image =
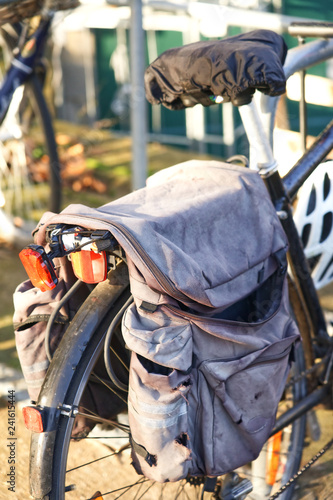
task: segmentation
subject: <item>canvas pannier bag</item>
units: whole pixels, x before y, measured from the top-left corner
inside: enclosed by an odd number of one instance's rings
[[[68,290],[73,286],[77,279],[74,275],[70,261],[66,258],[53,259],[54,261],[59,281],[54,289],[44,292],[34,287],[28,279],[18,286],[14,293],[14,313],[13,322],[17,352],[30,399],[37,402],[40,391],[50,363],[46,353],[45,340],[47,324],[56,309]],[[126,406],[120,399],[101,383],[96,379],[89,381],[81,398],[80,407],[87,411],[109,419],[114,419]],[[49,339],[51,355],[55,352],[69,324],[89,293],[84,283],[64,304],[55,316]],[[89,433],[95,425],[94,421],[79,414],[75,419],[72,437],[83,437]],[[106,378],[107,374],[102,360],[98,360],[97,364],[94,369],[95,374],[101,378]],[[115,335],[113,341],[118,350],[122,347]]]
[[[76,280],[69,261],[65,258],[55,259],[54,263],[59,279],[59,284],[52,290],[43,292],[31,284],[30,280],[26,280],[17,287],[14,293],[14,311],[13,322],[15,334],[16,346],[22,370],[31,400],[37,401],[38,397],[49,363],[46,353],[45,344],[45,332],[47,323],[53,313],[58,307],[60,301]],[[60,309],[55,318],[50,339],[50,349],[53,354],[69,323],[86,294],[82,291],[77,294]]]
[[[282,393],[299,332],[290,316],[286,278],[287,264],[286,258],[287,244],[285,235],[262,180],[256,172],[227,163],[191,161],[172,167],[151,177],[146,187],[98,209],[93,209],[80,205],[71,205],[58,215],[48,213],[43,217],[35,235],[36,243],[45,243],[45,226],[60,222],[89,228],[109,230],[125,251],[130,275],[131,290],[135,300],[123,317],[123,334],[127,347],[132,351],[131,358],[128,404],[133,463],[138,472],[160,482],[175,481],[190,475],[220,475],[241,466],[257,456],[273,428],[277,406]]]

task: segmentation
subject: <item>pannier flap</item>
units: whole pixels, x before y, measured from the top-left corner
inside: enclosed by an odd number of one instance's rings
[[[35,236],[36,243],[45,244],[45,229],[48,224],[55,223],[73,224],[89,228],[110,230],[144,278],[149,287],[185,303],[195,302],[211,307],[224,307],[226,298],[221,291],[221,285],[228,284],[238,277],[236,299],[250,293],[259,285],[263,278],[275,271],[278,265],[274,255],[287,246],[286,237],[263,182],[257,173],[246,168],[215,161],[189,161],[167,169],[150,178],[146,187],[96,209],[80,205],[71,205],[58,215],[48,213],[43,216]],[[240,277],[245,273],[250,273],[244,280]]]

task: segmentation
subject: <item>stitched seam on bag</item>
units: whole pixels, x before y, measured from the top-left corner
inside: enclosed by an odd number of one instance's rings
[[[265,418],[266,422],[259,428],[254,430],[251,430],[247,429],[245,424],[243,425],[243,429],[249,434],[255,434],[259,432],[260,432],[267,427],[268,423],[270,423],[274,417],[275,412],[272,412],[272,415],[268,417],[263,417],[261,418]],[[250,419],[248,423],[252,421],[255,419]]]

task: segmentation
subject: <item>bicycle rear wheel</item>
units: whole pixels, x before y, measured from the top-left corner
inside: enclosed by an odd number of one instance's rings
[[[61,203],[61,189],[60,166],[55,138],[51,119],[38,76],[34,73],[26,84],[16,89],[7,113],[0,127],[0,209],[2,213],[2,218],[6,218],[8,229],[11,223],[15,230],[15,236],[29,239],[31,231],[46,210],[59,212]],[[0,235],[5,239],[10,238],[10,230]]]
[[[124,365],[128,366],[128,357],[122,341],[120,326],[122,316],[128,304],[129,290],[124,288],[116,298],[106,292],[99,298],[103,306],[101,321],[95,321],[92,329],[89,334],[90,340],[86,347],[78,346],[73,348],[82,351],[79,362],[73,366],[73,362],[68,353],[68,346],[72,345],[77,334],[84,332],[89,314],[96,301],[90,295],[72,323],[56,353],[39,399],[41,406],[50,406],[50,395],[56,394],[53,405],[63,408],[52,440],[54,447],[51,456],[48,446],[38,443],[39,435],[33,435],[32,457],[37,455],[37,450],[43,450],[39,458],[40,468],[33,457],[31,464],[31,482],[42,482],[42,478],[47,476],[46,469],[51,471],[50,491],[44,491],[43,496],[34,497],[55,500],[91,499],[96,492],[100,490],[103,499],[143,499],[147,500],[166,499],[188,500],[213,498],[218,499],[223,498],[223,482],[219,478],[214,493],[203,492],[204,478],[192,478],[175,483],[158,484],[137,475],[132,467],[128,441],[129,429],[126,425],[126,415],[123,411],[127,393],[117,389],[113,381],[107,377],[102,355],[105,339],[109,328],[113,329],[114,337],[119,343],[119,352],[125,353]],[[286,482],[297,470],[302,452],[304,433],[304,419],[296,422],[284,430],[280,445],[275,450],[277,467],[275,476],[269,481],[277,487]],[[91,391],[95,382],[106,384],[110,391],[110,398],[116,394],[119,399],[120,416],[116,419],[106,419],[97,412],[88,411],[85,407],[84,399],[85,389],[89,383]],[[266,478],[267,468],[267,450],[263,450],[264,465],[250,464],[238,471],[241,476],[252,480],[255,489],[248,497],[256,500],[268,498],[273,491]],[[91,419],[99,425],[88,436],[84,431],[81,435],[82,439],[71,439],[73,429],[82,413],[87,420]],[[299,381],[287,386],[281,405],[281,411],[294,405],[301,396]],[[294,365],[293,375],[302,371],[302,353],[300,350]],[[68,379],[68,390],[64,391],[59,373]],[[286,500],[291,498],[291,490],[281,498]],[[77,407],[80,413],[73,418]],[[126,385],[123,375],[120,380]]]
[[[244,472],[251,481],[253,485],[253,491],[248,498],[252,500],[263,500],[271,497],[297,473],[300,467],[304,443],[306,424],[306,415],[303,415],[268,440],[258,458]],[[303,349],[302,345],[299,345],[295,353],[295,359],[284,392],[283,396],[279,404],[277,415],[278,417],[290,409],[307,394],[306,382],[305,378],[299,378],[300,374],[305,370],[305,363]],[[292,500],[295,484],[295,482],[279,495],[279,500]]]

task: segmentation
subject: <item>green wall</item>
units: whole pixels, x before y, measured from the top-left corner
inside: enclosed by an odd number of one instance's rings
[[[116,95],[118,89],[113,69],[110,66],[110,58],[117,45],[117,35],[116,30],[99,29],[95,29],[94,32],[96,43],[96,65],[97,99],[98,119],[110,119],[112,124],[111,128],[115,130],[128,130],[129,126],[129,116],[123,116],[120,121],[119,118],[111,109],[111,104]],[[173,112],[162,107],[161,110],[161,126],[163,134],[186,135],[185,120],[185,111]],[[182,45],[183,41],[181,32],[156,31],[156,37],[157,53],[159,54],[170,48]],[[152,127],[152,113],[151,106],[148,105],[148,121],[150,132]],[[146,60],[148,65],[148,50],[146,45]],[[127,40],[129,35],[127,31]]]
[[[127,95],[128,113],[120,117],[111,111],[111,104],[115,97],[118,90],[113,70],[110,66],[110,58],[117,45],[117,35],[116,30],[98,29],[94,30],[96,42],[96,72],[98,119],[110,119],[111,129],[129,131],[129,99]],[[333,1],[323,0],[282,0],[282,14],[291,16],[304,17],[312,20],[319,19],[333,22]],[[161,106],[161,133],[182,136],[186,136],[185,111],[171,111]],[[331,109],[319,106],[308,105],[308,130],[310,134],[315,135],[319,132],[331,118]],[[172,47],[182,45],[183,41],[182,33],[178,31],[156,31],[156,49],[158,54]],[[205,109],[205,129],[207,134],[223,135],[221,106],[213,106]],[[287,101],[291,130],[299,130],[298,117],[298,102]],[[322,64],[317,67],[309,69],[309,73],[327,77],[328,64]],[[220,146],[208,145],[208,151],[213,154],[224,156],[224,149]],[[295,38],[285,35],[285,39],[289,48],[298,44]],[[152,131],[152,107],[148,104],[148,123],[149,131]],[[228,30],[229,36],[239,33],[241,28],[230,26]],[[240,121],[238,112],[235,108],[234,113],[235,126],[239,125]],[[148,48],[146,42],[146,60],[148,65]],[[128,31],[126,35],[128,41]],[[331,68],[333,72],[333,62]]]

